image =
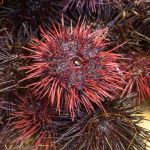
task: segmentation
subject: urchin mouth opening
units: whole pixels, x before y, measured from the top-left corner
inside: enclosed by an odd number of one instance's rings
[[[72,64],[76,67],[80,67],[79,68],[82,66],[82,62],[80,58],[76,57],[75,57],[71,59]]]

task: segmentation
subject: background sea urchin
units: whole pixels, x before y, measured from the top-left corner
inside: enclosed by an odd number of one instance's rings
[[[144,139],[148,141],[149,141],[149,139],[150,133],[143,128],[139,127],[138,124],[142,119],[143,117],[141,116],[139,111],[135,110],[134,104],[129,102],[131,102],[133,97],[131,95],[127,98],[123,99],[117,99],[111,102],[107,101],[105,104],[105,108],[107,109],[108,115],[104,114],[97,109],[96,112],[90,115],[85,115],[85,117],[82,113],[82,117],[79,120],[72,124],[64,134],[60,136],[56,142],[57,143],[63,143],[62,146],[61,150],[77,150],[81,149],[88,150],[139,150],[145,150],[146,148],[146,141],[142,140]]]
[[[121,11],[129,4],[129,0],[63,0],[65,1],[64,5],[64,9],[63,10],[64,12],[69,11],[70,11],[70,13],[74,12],[74,14],[87,17],[89,20],[89,18],[93,20],[93,21],[97,19],[102,21],[107,24],[108,23],[114,19],[117,14]]]
[[[127,82],[122,94],[122,96],[129,95],[132,93],[137,93],[137,103],[140,104],[145,100],[147,100],[149,103],[150,97],[150,86],[149,82],[150,78],[149,75],[150,61],[150,57],[141,53],[138,54],[136,53],[129,55],[131,59],[127,61],[126,65],[124,65],[126,69],[125,74],[125,78]]]
[[[46,113],[46,111],[44,111],[44,104],[37,100],[32,98],[30,94],[28,94],[28,97],[21,97],[18,95],[17,94],[15,101],[14,99],[15,104],[13,104],[13,111],[11,111],[11,118],[9,123],[7,126],[7,133],[7,134],[11,133],[10,137],[12,140],[11,142],[13,146],[20,145],[20,149],[22,147],[30,146],[35,148],[36,150],[41,148],[42,147],[46,150],[54,150],[55,148],[56,147],[52,144],[53,136],[53,126],[51,118],[54,117],[53,114],[54,113],[55,115],[55,112],[51,113]],[[49,109],[49,112],[53,112],[51,111]],[[8,132],[8,131],[12,131],[10,132]]]
[[[26,24],[35,31],[39,26],[43,26],[45,27],[50,25],[51,21],[56,21],[57,23],[61,15],[60,11],[61,11],[62,7],[63,9],[62,5],[59,5],[60,1],[59,0],[54,2],[53,0],[18,0],[8,1],[6,0],[3,5],[4,6],[0,6],[1,12],[0,10],[0,14],[2,21],[10,20],[11,23],[18,29],[23,23]]]

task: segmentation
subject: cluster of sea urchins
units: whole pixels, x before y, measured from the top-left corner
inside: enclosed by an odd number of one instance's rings
[[[146,146],[144,139],[148,139],[150,135],[148,131],[143,128],[138,126],[138,124],[141,120],[140,112],[135,111],[134,103],[130,104],[132,97],[121,99],[116,99],[113,101],[106,101],[104,105],[107,110],[107,114],[102,112],[97,106],[95,111],[89,115],[87,113],[85,110],[75,111],[75,116],[73,122],[68,111],[64,110],[59,113],[56,112],[56,108],[47,107],[45,103],[40,100],[33,99],[29,93],[28,97],[22,97],[16,94],[15,104],[13,104],[13,109],[11,113],[10,121],[6,128],[2,130],[7,136],[11,140],[7,146],[12,145],[16,148],[25,149],[56,150],[62,149],[63,150],[79,150],[77,149],[93,150],[93,148],[96,150],[109,150],[116,149],[120,150],[124,149],[133,150],[145,150]]]
[[[98,108],[96,112],[90,115],[81,114],[80,119],[77,119],[75,123],[71,126],[69,128],[63,135],[57,139],[56,143],[63,143],[62,150],[76,150],[80,149],[91,150],[125,150],[134,150],[138,149],[139,150],[145,150],[146,146],[144,141],[142,139],[146,139],[150,136],[149,132],[138,126],[138,124],[142,118],[139,111],[136,111],[133,102],[131,105],[131,101],[133,98],[133,96],[130,96],[130,97],[122,99],[114,99],[116,100],[109,102],[108,100],[105,104],[105,106],[107,110],[107,114],[103,114]]]
[[[143,120],[139,111],[136,111],[135,100],[140,104],[145,100],[150,101],[150,83],[149,70],[150,66],[148,52],[147,48],[150,42],[149,35],[147,31],[149,22],[148,2],[142,2],[139,0],[109,0],[42,0],[3,0],[0,6],[0,100],[0,150],[146,150],[147,146],[145,142],[149,141],[150,132],[139,126],[140,121]],[[67,27],[68,23],[68,17],[71,17],[71,26]],[[86,22],[96,22],[95,29],[93,23],[86,23],[85,19],[90,19]],[[78,20],[75,26],[75,20]],[[101,22],[104,27],[100,26]],[[67,15],[67,23],[65,21]],[[135,93],[134,97],[131,93]]]
[[[22,64],[26,64],[20,58],[20,56],[25,54],[23,50],[22,52],[22,46],[25,46],[29,41],[31,37],[32,36],[36,34],[28,32],[27,30],[29,29],[24,25],[25,26],[21,26],[17,33],[14,33],[14,29],[13,28],[10,32],[9,30],[5,28],[1,30],[0,31],[0,92],[9,91],[10,89],[14,89],[15,86],[16,88],[17,82],[21,77],[21,74],[18,69]]]

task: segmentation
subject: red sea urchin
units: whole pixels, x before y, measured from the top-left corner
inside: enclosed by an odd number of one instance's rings
[[[116,94],[117,90],[122,90],[121,86],[124,82],[120,76],[118,69],[119,65],[117,62],[121,57],[123,55],[112,53],[112,50],[106,52],[105,49],[107,44],[104,40],[104,30],[100,30],[92,31],[92,29],[83,22],[80,25],[79,21],[75,28],[65,28],[63,18],[62,21],[62,28],[59,24],[57,28],[54,24],[54,29],[47,32],[42,31],[43,40],[41,41],[35,38],[32,39],[31,45],[31,49],[25,48],[34,53],[29,56],[24,57],[34,61],[29,66],[25,66],[19,69],[26,71],[27,77],[21,81],[28,79],[34,79],[32,84],[28,85],[36,96],[41,99],[47,97],[48,99],[47,105],[52,104],[50,105],[56,104],[58,112],[62,107],[70,110],[71,114],[73,118],[75,108],[79,109],[80,105],[83,105],[86,109],[88,113],[94,110],[92,103],[97,104],[101,109],[105,110],[102,105],[102,101],[106,98],[113,99],[114,94]]]
[[[125,64],[126,70],[126,76],[125,76],[127,83],[122,94],[122,96],[130,95],[130,94],[134,92],[137,93],[138,99],[138,104],[140,104],[145,100],[150,101],[150,75],[149,77],[150,71],[150,56],[148,56],[144,54],[134,54],[130,56],[132,59],[128,61],[126,65]]]
[[[30,94],[27,95],[27,97],[20,97],[17,93],[13,106],[13,110],[11,111],[11,115],[10,120],[7,126],[7,131],[6,129],[7,137],[9,133],[10,135],[9,139],[10,138],[12,139],[9,144],[9,145],[13,145],[15,147],[19,145],[20,149],[23,147],[29,146],[34,147],[35,150],[41,150],[39,149],[50,150],[55,150],[55,147],[53,143],[52,144],[53,138],[52,140],[54,128],[56,126],[52,125],[54,124],[51,119],[53,118],[56,113],[52,111],[52,108],[49,112],[44,111],[44,103],[41,103],[41,101],[36,100],[32,98]]]

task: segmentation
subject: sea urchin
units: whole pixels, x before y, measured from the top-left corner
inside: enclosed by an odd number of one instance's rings
[[[49,111],[50,113],[47,113],[44,109],[44,104],[39,101],[32,98],[30,94],[27,95],[27,97],[22,97],[17,94],[13,106],[13,110],[11,111],[11,115],[10,120],[7,126],[7,132],[6,130],[7,136],[10,134],[11,141],[9,144],[14,146],[15,147],[19,145],[20,147],[19,149],[24,146],[26,147],[27,145],[33,147],[31,146],[35,147],[35,150],[43,149],[46,150],[55,149],[55,147],[52,142],[53,133],[54,129],[54,125],[52,123],[51,117],[54,117],[55,112],[51,114],[52,111]]]
[[[44,26],[44,27],[50,24],[52,20],[53,21],[57,21],[60,16],[61,18],[61,14],[60,12],[63,7],[61,9],[60,1],[55,0],[55,2],[52,0],[12,0],[14,1],[9,1],[8,3],[3,5],[1,8],[0,15],[3,20],[6,20],[6,18],[12,21],[17,28],[21,26],[22,24],[26,24],[30,27],[36,31],[36,29],[40,26]]]
[[[22,80],[30,79],[34,79],[32,84],[28,85],[36,96],[41,99],[46,98],[47,96],[48,100],[47,104],[56,105],[59,112],[62,107],[70,110],[71,114],[73,118],[75,108],[79,108],[82,104],[86,109],[88,113],[94,110],[92,103],[94,103],[98,106],[105,111],[102,105],[102,101],[106,98],[113,99],[113,95],[116,94],[116,90],[122,90],[121,86],[124,82],[120,76],[119,68],[118,60],[121,59],[121,55],[119,54],[112,53],[112,50],[108,51],[104,51],[107,44],[104,39],[104,30],[100,30],[92,31],[91,27],[86,25],[84,21],[80,25],[80,20],[74,29],[72,26],[69,28],[65,28],[63,18],[62,21],[62,28],[59,24],[57,28],[54,24],[54,29],[46,32],[42,31],[43,40],[39,40],[35,38],[32,39],[31,45],[31,49],[25,48],[34,53],[30,55],[24,57],[34,61],[28,66],[26,66],[19,68],[26,71],[27,77]]]
[[[60,136],[56,142],[57,143],[62,143],[62,147],[61,150],[77,150],[81,149],[88,150],[139,150],[146,150],[146,142],[150,142],[149,141],[150,132],[143,128],[138,125],[138,123],[144,118],[140,115],[140,111],[136,110],[135,111],[135,107],[133,103],[131,104],[132,99],[131,101],[132,96],[130,94],[130,97],[123,99],[117,99],[111,102],[107,101],[105,104],[106,110],[107,108],[108,113],[107,115],[102,113],[98,108],[94,114],[82,116],[79,120],[72,124],[64,134]]]
[[[150,101],[150,82],[149,84],[150,78],[149,76],[150,72],[150,57],[144,54],[137,54],[135,53],[130,56],[132,59],[128,61],[126,65],[124,65],[126,68],[126,72],[125,76],[127,83],[122,94],[122,96],[126,96],[131,94],[132,93],[137,93],[138,100],[137,103],[140,104],[145,100]]]
[[[107,19],[111,19],[118,11],[118,10],[122,10],[124,7],[126,2],[127,4],[128,2],[128,0],[66,0],[66,2],[64,6],[64,11],[71,10],[71,11],[74,10],[78,12],[81,16],[88,16],[97,17],[101,19],[99,20],[107,21],[111,21]]]

